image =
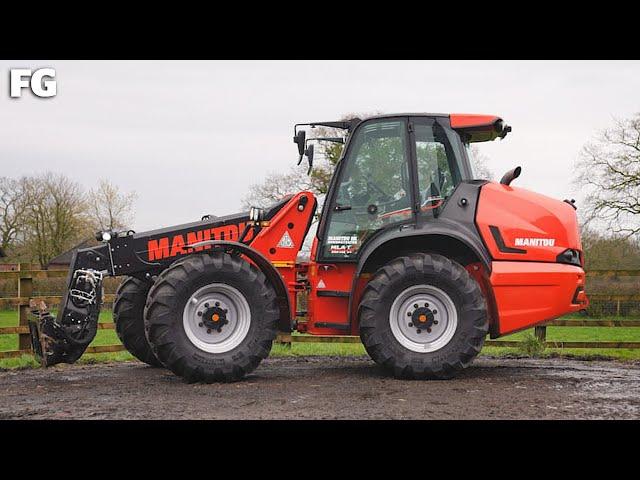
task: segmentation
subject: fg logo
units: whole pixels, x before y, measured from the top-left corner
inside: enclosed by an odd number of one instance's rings
[[[13,98],[21,98],[23,88],[29,88],[36,97],[46,98],[53,97],[57,94],[57,84],[55,78],[56,73],[54,68],[42,68],[34,71],[30,69],[10,69],[10,96]]]

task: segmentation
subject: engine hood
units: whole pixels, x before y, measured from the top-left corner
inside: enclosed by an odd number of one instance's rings
[[[567,203],[526,189],[489,182],[481,188],[476,215],[476,224],[490,253],[494,260],[507,260],[556,262],[558,255],[568,249],[573,249],[582,252],[578,223],[575,209]]]

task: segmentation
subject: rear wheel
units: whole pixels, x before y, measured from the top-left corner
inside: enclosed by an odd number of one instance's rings
[[[160,275],[149,294],[145,311],[145,324],[147,337],[157,357],[173,372],[191,382],[235,381],[254,370],[269,353],[276,334],[279,317],[275,293],[261,271],[241,258],[225,253],[218,252],[211,254],[193,255],[171,266]]]
[[[142,281],[133,277],[127,277],[120,285],[116,293],[116,297],[113,308],[113,315],[118,337],[129,353],[141,361],[155,367],[163,367],[162,363],[155,356],[147,340],[145,333],[143,313],[148,293],[151,287],[151,283]]]
[[[373,360],[398,377],[405,378],[449,378],[470,364],[481,349],[488,330],[486,303],[478,284],[461,265],[441,255],[420,253],[395,259],[380,269],[366,287],[359,309],[360,333],[363,344]]]

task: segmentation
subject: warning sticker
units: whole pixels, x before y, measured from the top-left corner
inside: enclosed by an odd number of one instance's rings
[[[286,230],[285,232],[277,245],[277,247],[282,248],[294,248],[295,246],[290,236]]]
[[[318,290],[319,289],[322,288],[326,288],[326,285],[322,279],[321,278],[317,285]]]

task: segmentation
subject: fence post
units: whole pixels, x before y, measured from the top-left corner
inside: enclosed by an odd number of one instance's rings
[[[18,295],[21,299],[19,305],[19,326],[28,326],[29,310],[29,300],[33,293],[33,282],[29,270],[31,266],[30,264],[20,264],[19,267],[20,274],[18,282]],[[19,341],[18,350],[26,350],[31,349],[31,343],[30,334],[21,333],[19,336]],[[26,304],[21,298],[26,297]]]
[[[535,332],[535,337],[543,344],[545,344],[546,340],[546,326],[542,325],[544,326],[536,326],[534,330]]]
[[[291,334],[279,334],[276,339],[277,342],[282,345],[289,349],[291,349],[292,345],[292,341]]]

